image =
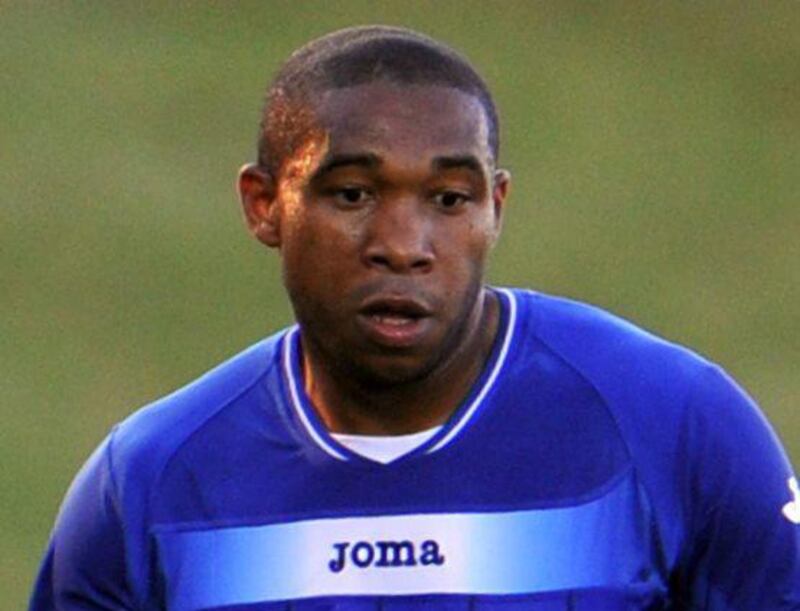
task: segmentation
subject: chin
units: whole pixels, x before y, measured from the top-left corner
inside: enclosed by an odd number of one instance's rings
[[[352,363],[353,375],[365,386],[380,387],[400,386],[420,381],[429,375],[434,368],[433,364],[419,361],[419,359],[399,356],[389,356],[384,358],[372,359],[368,362]]]

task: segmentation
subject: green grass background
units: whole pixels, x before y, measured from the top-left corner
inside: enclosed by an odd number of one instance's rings
[[[416,27],[465,51],[494,88],[502,119],[502,161],[515,175],[504,235],[490,268],[492,282],[528,286],[595,302],[716,359],[738,378],[762,404],[796,462],[800,459],[798,302],[800,298],[800,5],[796,2],[361,2],[135,3],[0,2],[0,450],[1,466],[0,609],[22,609],[58,504],[77,468],[114,422],[291,320],[274,255],[247,238],[232,185],[239,165],[252,158],[263,89],[273,71],[292,50],[310,38],[346,25],[380,22]]]

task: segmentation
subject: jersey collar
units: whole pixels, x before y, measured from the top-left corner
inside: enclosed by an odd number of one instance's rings
[[[507,358],[516,326],[517,304],[513,292],[504,288],[491,288],[499,298],[500,308],[500,318],[497,336],[490,356],[468,395],[439,432],[424,444],[388,464],[401,460],[411,455],[421,453],[432,454],[452,443],[475,418],[502,371]],[[349,461],[355,459],[369,460],[351,451],[337,442],[326,429],[311,404],[303,388],[299,348],[299,327],[296,325],[287,330],[282,339],[281,354],[281,365],[290,405],[305,432],[313,443],[331,457],[340,461]]]

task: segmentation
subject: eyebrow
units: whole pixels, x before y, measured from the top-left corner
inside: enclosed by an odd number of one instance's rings
[[[352,166],[370,169],[374,169],[382,165],[384,159],[373,153],[343,153],[327,155],[314,173],[313,179],[319,179],[339,168]],[[434,158],[431,163],[431,167],[435,170],[466,169],[483,175],[483,165],[477,157],[471,154],[440,156]]]
[[[335,154],[326,156],[326,157],[314,173],[314,178],[317,179],[341,167],[353,166],[373,169],[381,165],[382,161],[380,157],[372,153],[356,153],[352,154]]]
[[[469,154],[464,155],[448,156],[442,156],[434,158],[432,165],[434,169],[439,170],[457,169],[464,168],[482,174],[483,172],[483,165],[476,156]]]

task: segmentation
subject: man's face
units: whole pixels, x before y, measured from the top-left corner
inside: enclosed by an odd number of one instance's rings
[[[417,380],[444,365],[479,318],[485,260],[499,232],[501,211],[508,181],[505,172],[496,172],[488,144],[486,115],[476,97],[442,86],[401,86],[384,82],[328,91],[313,109],[320,129],[286,162],[278,178],[268,217],[274,231],[267,243],[280,248],[285,283],[306,345],[342,374],[353,376],[366,383],[393,384]]]

